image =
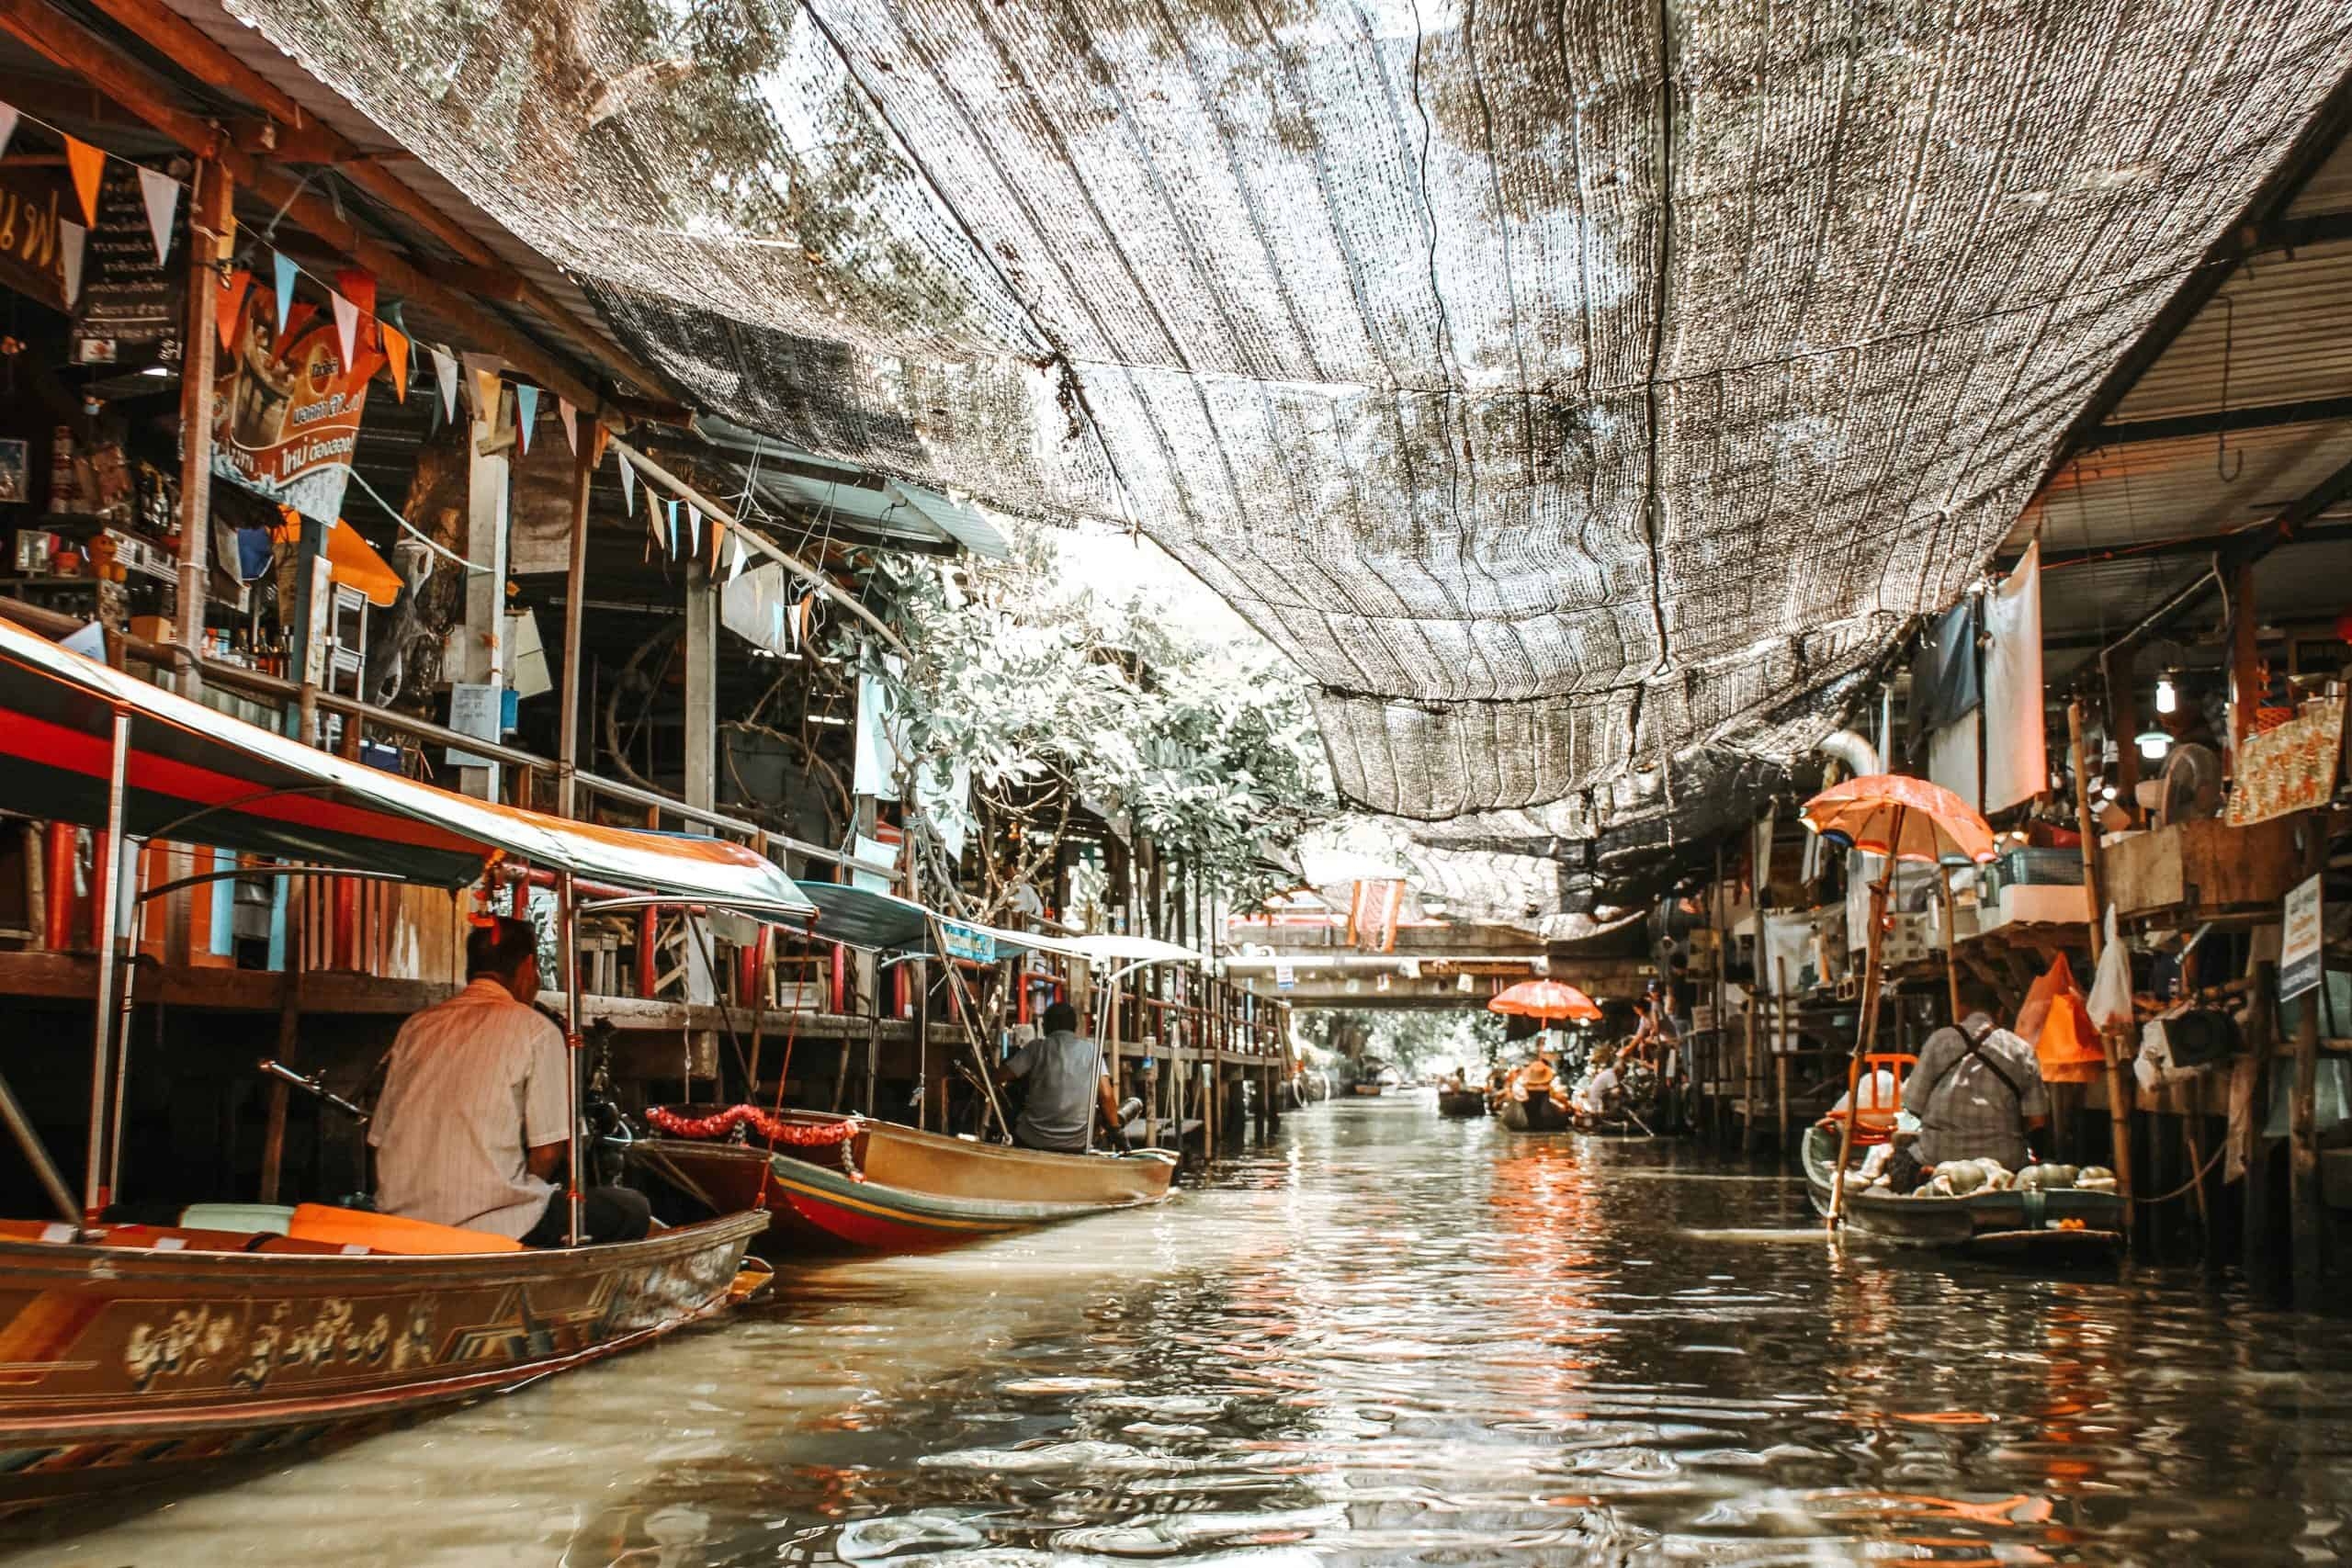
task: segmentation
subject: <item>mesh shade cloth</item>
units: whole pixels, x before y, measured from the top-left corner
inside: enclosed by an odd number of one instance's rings
[[[1291,653],[1324,690],[1317,705],[1341,788],[1374,809],[1426,818],[1544,805],[1714,746],[1788,755],[1827,728],[1823,690],[1874,659],[1908,616],[1950,603],[2013,522],[2065,420],[2246,199],[2348,64],[2352,12],[2326,1],[2058,0],[1804,7],[1591,0],[1573,6],[1171,2],[1155,7],[925,0],[625,6],[615,0],[227,0],[240,15],[590,289],[628,343],[698,403],[795,443],[1045,518],[1136,524]]]

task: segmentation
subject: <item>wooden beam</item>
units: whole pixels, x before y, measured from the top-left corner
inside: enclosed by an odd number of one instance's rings
[[[564,705],[560,723],[558,767],[558,813],[567,818],[578,817],[577,777],[584,660],[583,629],[588,533],[592,487],[597,446],[593,431],[580,443],[576,456],[572,516],[569,545],[562,649],[561,694]]]
[[[195,173],[180,408],[182,466],[180,479],[180,538],[174,628],[176,641],[188,657],[184,694],[193,695],[202,685],[200,657],[209,583],[214,377],[218,334],[214,326],[217,292],[214,269],[231,255],[233,246],[232,179],[214,161],[198,159]],[[185,906],[185,896],[175,896],[175,903]]]
[[[277,123],[274,149],[241,148],[280,164],[313,162],[333,165],[362,191],[417,224],[467,264],[494,271],[510,271],[487,243],[448,217],[362,149],[307,111],[304,106],[160,0],[94,0],[99,10],[209,86],[233,93],[250,101]],[[613,374],[650,393],[659,393],[666,384],[592,323],[584,321],[526,279],[516,276],[514,299],[550,325],[579,338]],[[594,405],[573,396],[571,400],[585,411]]]
[[[2109,447],[2245,431],[2352,420],[2352,397],[2333,397],[2206,412],[2193,414],[2101,424],[2086,434],[2084,448],[2086,452]]]
[[[218,127],[176,105],[175,89],[150,68],[76,23],[46,0],[0,0],[0,28],[65,69],[76,73],[154,129],[197,155],[214,157],[256,198],[279,208],[293,221],[374,274],[390,292],[409,297],[448,321],[478,347],[505,358],[514,368],[582,411],[602,411],[602,396],[571,367],[519,331],[491,315],[463,295],[439,283],[403,254],[357,231],[327,202],[308,194],[303,185],[234,147]]]

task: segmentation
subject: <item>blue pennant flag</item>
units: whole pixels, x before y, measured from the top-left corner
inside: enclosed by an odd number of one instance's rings
[[[667,516],[670,553],[674,557],[678,551],[678,518],[679,502],[673,498],[667,502]]]
[[[537,406],[539,389],[536,385],[517,381],[514,386],[516,403],[516,427],[522,454],[528,455],[531,434],[535,427]]]
[[[282,253],[273,252],[276,299],[277,332],[281,338],[286,331],[295,280],[300,269],[293,260]]]

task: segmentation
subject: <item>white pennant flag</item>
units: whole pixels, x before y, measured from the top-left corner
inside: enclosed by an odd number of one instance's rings
[[[359,313],[356,303],[347,299],[340,291],[329,290],[343,364],[346,367],[353,364],[355,357],[356,326]]]
[[[430,351],[444,409],[445,419],[454,425],[458,388],[457,361],[451,354],[438,346],[433,346]]]
[[[570,401],[560,397],[559,401],[560,419],[566,435],[568,447],[576,457],[579,452],[577,434],[577,410]]]
[[[731,558],[728,580],[730,582],[741,574],[746,565],[746,552],[740,531],[730,533]]]
[[[69,308],[76,302],[82,284],[84,253],[87,226],[60,218],[58,222],[64,302]]]
[[[168,261],[172,234],[182,188],[181,183],[168,175],[141,166],[138,171],[147,217],[160,265]]]
[[[688,555],[699,556],[699,531],[700,513],[689,502],[686,507],[688,525]]]
[[[619,465],[620,478],[625,498],[625,508],[633,511],[636,482],[634,464],[623,457]]]
[[[5,155],[18,120],[18,111],[13,107],[0,102],[0,155]]]

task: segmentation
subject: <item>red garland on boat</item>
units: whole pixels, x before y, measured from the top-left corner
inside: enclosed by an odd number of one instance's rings
[[[649,1107],[643,1114],[649,1125],[670,1135],[693,1139],[717,1139],[728,1136],[738,1125],[748,1125],[773,1144],[807,1147],[824,1147],[849,1142],[859,1131],[855,1120],[819,1123],[796,1122],[779,1118],[749,1104],[737,1104],[706,1117],[685,1117],[660,1106]]]

